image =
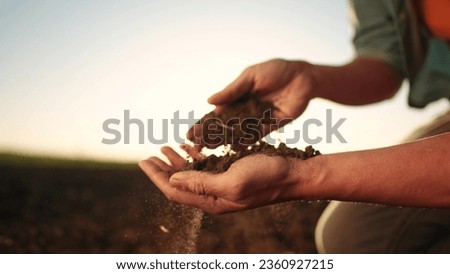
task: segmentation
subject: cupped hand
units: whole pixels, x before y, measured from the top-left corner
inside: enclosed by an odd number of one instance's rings
[[[274,130],[282,126],[296,118],[306,109],[309,101],[313,96],[313,86],[314,82],[311,70],[312,65],[302,61],[290,61],[279,59],[274,59],[262,63],[251,66],[244,70],[239,77],[223,90],[211,96],[207,101],[216,106],[215,112],[220,113],[229,104],[237,100],[247,93],[251,92],[256,94],[263,100],[271,102],[274,106],[273,117],[279,122],[278,126],[269,128]],[[187,138],[197,144],[196,139],[201,138],[201,126],[196,125],[188,131]],[[264,132],[263,136],[270,132]]]
[[[170,161],[170,165],[156,157],[152,157],[139,163],[141,168],[169,200],[179,203],[199,208],[207,212],[218,214],[249,209],[265,205],[296,199],[300,189],[300,184],[292,179],[294,159],[258,154],[243,158],[233,163],[226,172],[218,174],[196,171],[180,171],[186,162],[182,157],[169,147],[163,147],[162,151]]]

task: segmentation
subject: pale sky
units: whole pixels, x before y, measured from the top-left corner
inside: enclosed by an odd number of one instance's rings
[[[0,151],[11,151],[67,157],[133,161],[157,154],[160,146],[149,143],[138,144],[137,130],[131,132],[131,144],[104,145],[101,139],[112,137],[102,130],[103,121],[110,118],[124,120],[124,110],[130,110],[131,116],[142,120],[154,119],[155,137],[161,136],[161,119],[171,119],[177,109],[184,118],[193,109],[198,118],[213,108],[206,103],[206,98],[228,84],[247,66],[273,58],[302,59],[323,64],[343,64],[353,57],[351,38],[353,33],[347,14],[346,0],[194,1],[0,1],[0,140]],[[314,100],[300,119],[286,130],[286,137],[307,118],[325,119],[325,109],[331,108],[336,119],[347,118],[340,131],[349,143],[320,143],[314,146],[324,153],[372,148],[396,144],[411,131],[448,107],[448,102],[441,101],[430,105],[424,110],[410,109],[406,102],[406,87],[393,99],[373,106],[357,107],[346,107],[322,100]],[[169,145],[176,145],[171,134],[169,130]],[[297,147],[305,147],[305,143],[299,142]]]

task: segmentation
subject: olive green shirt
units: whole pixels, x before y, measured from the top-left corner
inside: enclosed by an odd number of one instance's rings
[[[381,59],[391,65],[403,79],[409,79],[410,88],[408,102],[410,106],[422,108],[431,102],[444,98],[450,99],[450,49],[447,42],[431,36],[419,21],[413,0],[350,0],[351,14],[355,29],[355,34],[353,40],[357,56]]]

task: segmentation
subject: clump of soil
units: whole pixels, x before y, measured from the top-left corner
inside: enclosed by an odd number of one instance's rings
[[[311,146],[306,146],[305,151],[295,148],[290,148],[286,146],[286,144],[282,143],[277,147],[262,141],[246,150],[240,150],[236,152],[231,151],[222,156],[219,157],[213,154],[201,160],[195,160],[187,163],[183,170],[194,170],[215,173],[221,173],[227,171],[234,162],[244,157],[254,154],[264,154],[270,156],[295,157],[304,160],[321,154]]]
[[[196,123],[201,125],[202,137],[199,142],[202,147],[213,148],[224,144],[228,150],[224,151],[225,155],[219,157],[213,154],[201,160],[194,160],[186,164],[183,170],[194,170],[215,173],[221,173],[227,171],[230,166],[236,161],[242,158],[250,155],[259,153],[271,156],[293,157],[305,160],[321,153],[310,146],[307,146],[304,151],[294,148],[289,148],[283,142],[277,147],[260,140],[262,136],[263,127],[272,127],[277,125],[276,120],[271,117],[271,113],[275,108],[270,102],[262,101],[255,94],[249,93],[237,101],[227,106],[222,112],[218,114],[211,112],[206,115]]]
[[[201,125],[202,138],[198,141],[202,147],[213,148],[222,145],[231,145],[231,148],[236,151],[247,149],[248,145],[254,144],[262,138],[261,133],[263,127],[276,126],[276,120],[271,118],[271,113],[274,108],[270,102],[260,100],[257,96],[252,93],[248,93],[236,101],[226,107],[221,113],[217,114],[213,112],[208,113],[196,123]]]

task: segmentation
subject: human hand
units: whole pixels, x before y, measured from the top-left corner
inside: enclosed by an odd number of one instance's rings
[[[221,113],[228,103],[229,104],[237,100],[247,93],[250,92],[257,94],[261,100],[271,102],[275,108],[272,114],[277,123],[274,127],[270,126],[270,130],[274,130],[286,124],[299,116],[306,108],[309,101],[313,96],[312,92],[313,80],[311,69],[312,65],[301,61],[290,61],[279,59],[275,59],[251,66],[244,70],[240,76],[223,90],[211,96],[208,100],[209,103],[216,105],[215,113]],[[202,138],[201,125],[195,125],[187,132],[187,138],[197,144],[196,139]],[[262,137],[270,132],[262,132]]]
[[[226,172],[218,174],[196,171],[184,171],[178,172],[186,163],[184,159],[169,147],[163,147],[162,151],[170,161],[170,166],[157,157],[152,157],[139,163],[141,168],[169,200],[179,203],[199,208],[207,212],[218,214],[223,213],[243,210],[280,202],[297,199],[302,190],[302,184],[295,177],[296,172],[295,163],[296,159],[258,154],[242,158],[231,165]]]

